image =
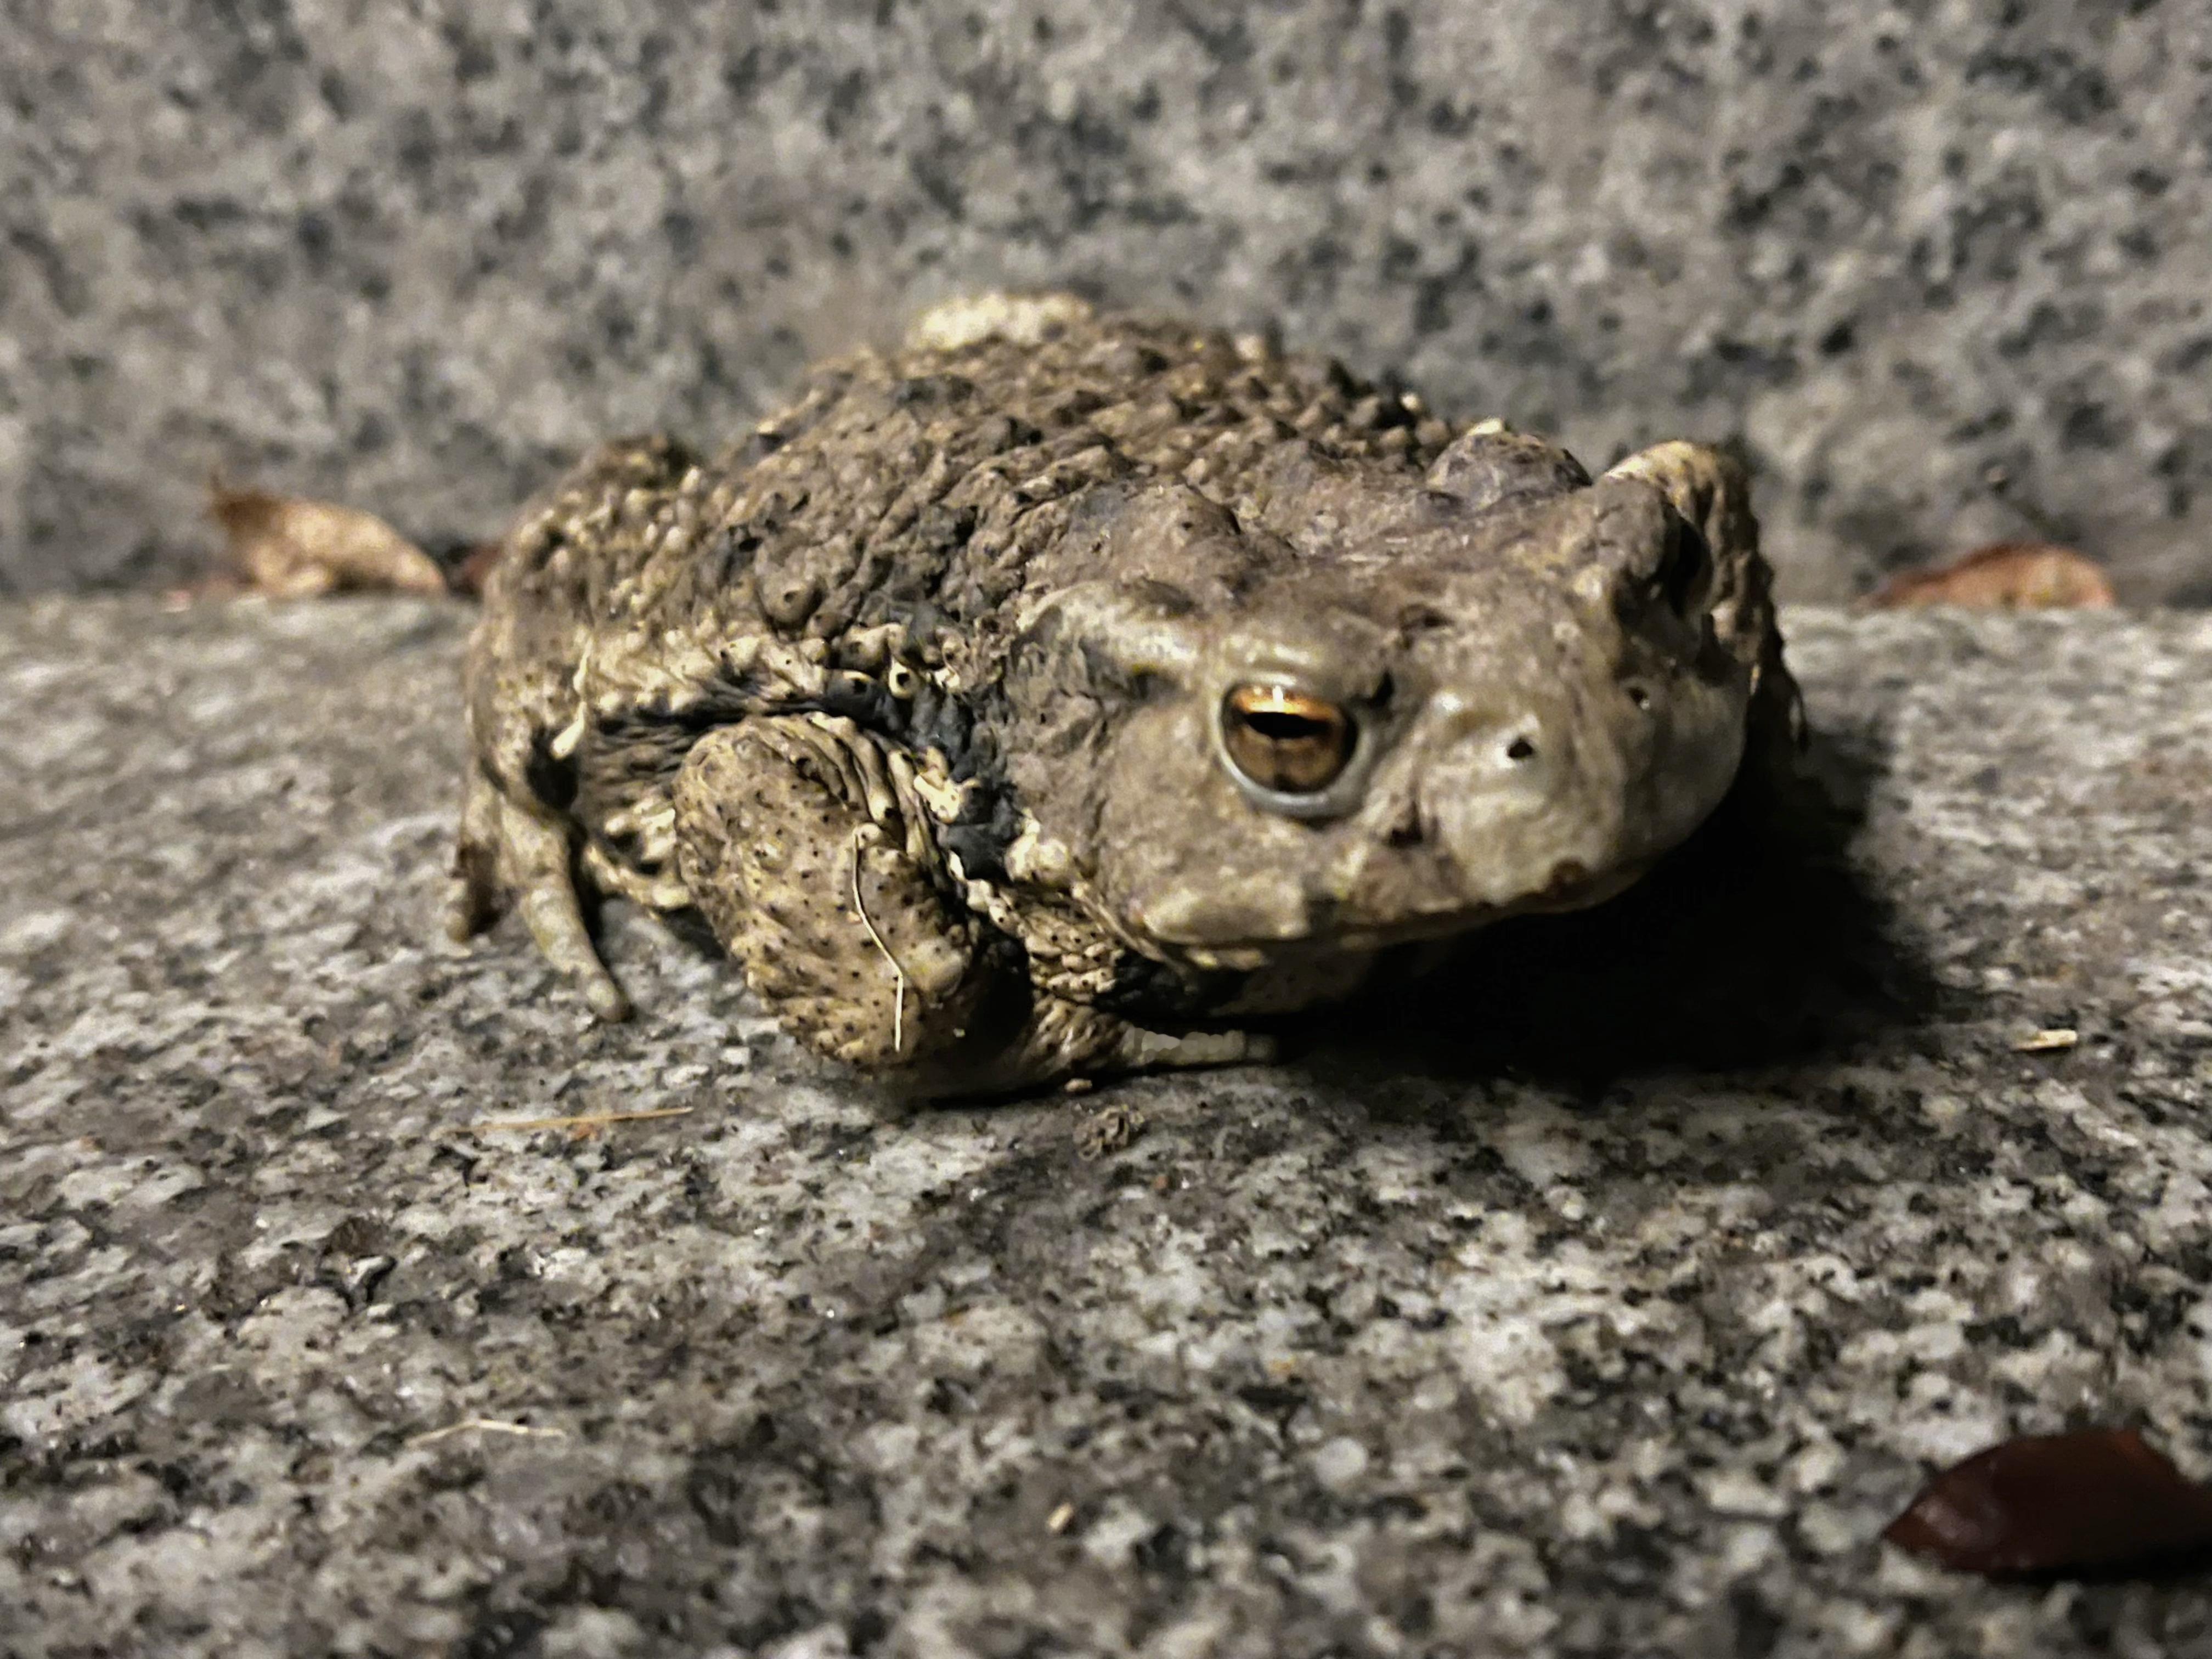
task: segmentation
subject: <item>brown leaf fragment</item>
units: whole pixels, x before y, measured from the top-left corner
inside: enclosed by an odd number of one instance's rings
[[[502,540],[495,539],[477,543],[471,546],[452,574],[451,585],[455,593],[481,598],[492,569],[505,545]]]
[[[380,519],[359,509],[250,489],[233,489],[216,480],[211,483],[210,514],[226,532],[228,562],[247,592],[276,599],[311,598],[337,591],[394,591],[443,595],[449,588],[434,559]]]
[[[1899,573],[1873,595],[1868,603],[1878,609],[1939,605],[2003,609],[2107,608],[2115,605],[2115,595],[2100,566],[2075,550],[2054,544],[2008,543],[1984,546],[1940,568]]]
[[[1086,1161],[1094,1161],[1119,1152],[1133,1143],[1145,1131],[1148,1123],[1144,1113],[1128,1105],[1109,1104],[1098,1109],[1077,1128],[1075,1137],[1079,1155]]]
[[[2056,1436],[2016,1437],[1977,1453],[1936,1476],[1882,1534],[1891,1543],[1954,1569],[1998,1577],[2142,1569],[2212,1549],[2212,1491],[2187,1480],[2133,1430],[2094,1430]]]

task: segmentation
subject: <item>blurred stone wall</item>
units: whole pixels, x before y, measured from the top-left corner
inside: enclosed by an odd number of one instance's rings
[[[429,539],[477,536],[595,437],[657,425],[711,438],[772,401],[809,355],[891,333],[918,304],[963,288],[1048,285],[1281,331],[1370,373],[1399,372],[1449,410],[1559,433],[1590,460],[1676,433],[1737,441],[1757,465],[1770,544],[1796,597],[1846,597],[1894,564],[2002,537],[2062,538],[2110,561],[2128,598],[2212,600],[2212,9],[2198,0],[1556,3],[1556,0],[1132,0],[678,4],[641,0],[0,0],[0,586],[16,590],[167,579],[204,556],[208,474],[365,504]]]

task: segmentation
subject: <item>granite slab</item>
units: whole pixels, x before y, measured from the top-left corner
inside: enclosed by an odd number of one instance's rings
[[[2129,599],[2212,602],[2212,12],[2198,0],[1632,0],[1585,6],[1547,0],[820,0],[720,6],[621,0],[375,5],[355,0],[15,0],[0,32],[0,592],[173,580],[209,553],[207,476],[360,504],[431,542],[477,538],[591,443],[655,427],[713,446],[782,394],[809,356],[894,335],[920,306],[962,289],[1061,287],[1241,328],[1268,325],[1369,374],[1403,374],[1450,413],[1554,432],[1592,464],[1668,436],[1731,441],[1752,464],[1788,593],[1846,599],[1893,567],[1996,539],[2064,539],[2108,562]]]
[[[594,1028],[511,927],[464,951],[434,926],[456,793],[459,605],[369,599],[293,607],[50,599],[0,608],[0,1654],[60,1656],[516,1655],[1774,1656],[2212,1654],[2212,1582],[1990,1584],[1915,1563],[1876,1538],[1932,1468],[2008,1432],[2137,1423],[2193,1474],[2212,1470],[2212,617],[2173,614],[1788,616],[1816,726],[1832,838],[1770,854],[1753,825],[1725,826],[1613,915],[1532,923],[1419,1007],[1339,1022],[1289,1061],[992,1107],[886,1111],[793,1049],[714,959],[618,911],[608,942],[643,1012],[629,1026]],[[581,1136],[502,1121],[665,1111]],[[2023,1038],[2063,1027],[2075,1046],[2023,1053]]]

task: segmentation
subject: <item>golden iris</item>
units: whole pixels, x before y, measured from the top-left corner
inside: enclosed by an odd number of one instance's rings
[[[1223,702],[1222,732],[1225,753],[1237,769],[1255,786],[1279,793],[1309,794],[1322,791],[1342,774],[1351,759],[1355,740],[1355,727],[1344,708],[1335,703],[1280,685],[1252,684],[1235,688]]]

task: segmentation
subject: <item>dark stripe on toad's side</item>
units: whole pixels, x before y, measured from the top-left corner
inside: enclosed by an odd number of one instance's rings
[[[1250,975],[1238,971],[1197,969],[1160,961],[1127,951],[1115,960],[1113,983],[1095,1000],[1097,1006],[1138,1021],[1195,1018],[1230,1003],[1239,994]]]
[[[618,775],[673,775],[693,743],[706,732],[751,717],[821,714],[849,720],[864,732],[918,756],[933,749],[943,753],[951,779],[966,787],[960,817],[938,832],[941,845],[957,856],[969,879],[1004,880],[1006,850],[1022,831],[1022,816],[1012,795],[988,720],[965,698],[950,695],[925,680],[909,701],[893,696],[882,681],[860,673],[836,674],[819,697],[764,701],[739,677],[726,677],[680,708],[647,703],[609,718],[589,734],[587,769],[595,783],[611,784]],[[592,792],[611,799],[620,792],[604,787]]]
[[[556,757],[551,750],[552,733],[542,730],[533,733],[529,754],[526,761],[524,781],[532,795],[553,811],[563,812],[575,801],[579,785],[579,771],[573,757]]]
[[[811,705],[820,712],[850,720],[865,731],[904,741],[908,731],[908,707],[892,696],[883,682],[866,675],[848,672],[832,676],[821,697]]]
[[[1006,877],[1005,853],[1022,830],[1022,813],[1010,795],[980,787],[969,790],[964,799],[961,819],[938,830],[938,839],[947,852],[957,855],[968,878],[1001,882]]]

